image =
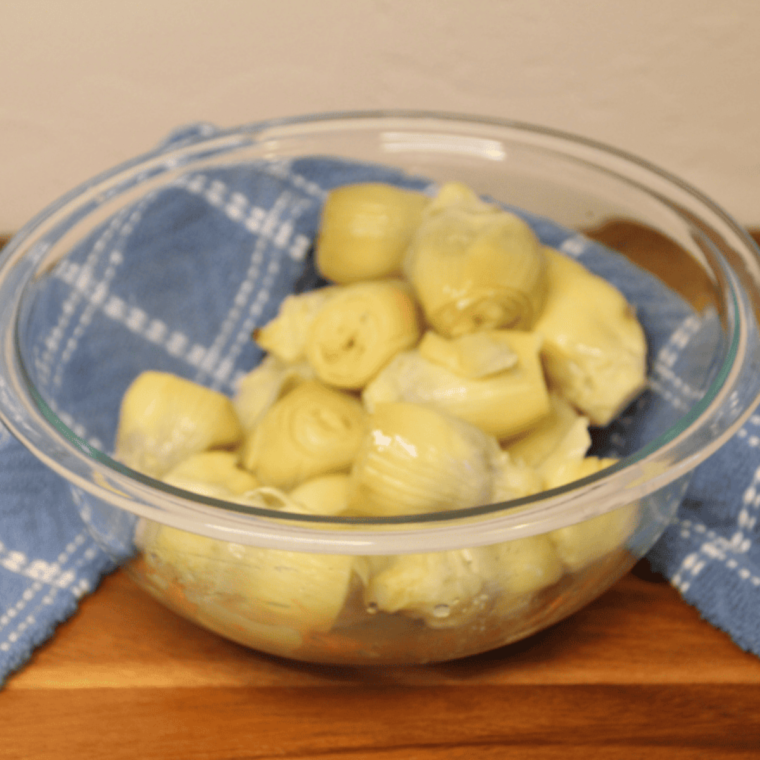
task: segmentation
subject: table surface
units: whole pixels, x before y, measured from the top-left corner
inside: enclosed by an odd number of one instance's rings
[[[760,758],[760,659],[742,651],[722,632],[709,625],[642,561],[598,600],[565,621],[522,642],[483,655],[439,665],[366,669],[303,665],[259,654],[213,635],[172,614],[135,586],[121,570],[111,574],[21,672],[11,677],[0,697],[0,758],[126,758],[195,760],[202,758],[320,758],[324,760],[468,758],[519,758],[527,760],[566,758]],[[622,249],[637,235],[616,226],[598,235]]]

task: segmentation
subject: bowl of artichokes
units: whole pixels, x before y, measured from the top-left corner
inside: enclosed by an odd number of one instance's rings
[[[223,636],[262,652],[309,662],[361,665],[440,662],[501,647],[554,624],[598,597],[648,552],[672,520],[695,468],[735,432],[751,412],[760,390],[756,315],[760,290],[754,251],[737,224],[697,191],[644,161],[586,139],[515,121],[422,112],[361,112],[287,118],[223,130],[204,124],[177,131],[152,152],[100,175],[41,213],[14,238],[0,265],[3,341],[0,408],[6,426],[70,485],[71,495],[95,540],[149,593],[179,614]],[[622,228],[661,242],[657,257],[614,244]]]

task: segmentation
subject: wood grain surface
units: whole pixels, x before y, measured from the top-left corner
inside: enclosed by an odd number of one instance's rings
[[[739,650],[727,636],[700,619],[669,584],[650,577],[643,563],[593,604],[562,623],[527,640],[483,655],[441,665],[369,669],[312,666],[280,660],[239,647],[173,615],[137,588],[123,572],[112,574],[20,673],[11,678],[0,698],[0,757],[54,759],[92,757],[194,760],[202,758],[555,758],[563,757],[646,758],[760,757],[760,659]]]
[[[744,652],[685,603],[671,586],[648,572],[645,560],[598,600],[565,621],[522,642],[476,657],[440,665],[369,669],[310,666],[266,656],[221,639],[172,614],[136,587],[122,571],[110,575],[0,693],[0,758],[40,759],[96,758],[162,760],[313,758],[332,760],[379,758],[390,760],[615,758],[681,759],[760,757],[760,659]],[[597,231],[602,240],[621,229]],[[621,241],[626,245],[635,231],[627,230]]]

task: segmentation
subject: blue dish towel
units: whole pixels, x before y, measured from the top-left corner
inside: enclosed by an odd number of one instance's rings
[[[120,397],[137,368],[169,370],[229,393],[237,380],[261,355],[250,339],[252,329],[272,317],[283,294],[319,285],[309,254],[326,191],[335,186],[358,181],[385,181],[424,190],[433,188],[425,179],[409,177],[394,169],[316,157],[184,172],[168,188],[146,197],[102,225],[57,268],[35,315],[42,328],[30,335],[36,342],[36,381],[66,423],[95,446],[110,449]],[[118,546],[107,553],[91,539],[70,486],[40,463],[0,426],[0,682],[22,665],[118,563]],[[760,540],[757,523],[760,506],[760,415],[755,415],[727,445],[697,469],[674,522],[648,556],[651,563],[713,624],[727,632],[740,647],[760,655]],[[698,347],[715,339],[716,321],[708,315],[697,315],[675,294],[619,257],[572,231],[526,214],[539,237],[616,283],[636,306],[649,338],[651,390],[603,436],[606,453],[623,455],[651,436],[652,428],[679,416],[694,397],[689,378],[706,355]],[[119,346],[124,362],[101,367],[100,385],[111,395],[97,396],[80,391],[93,354],[102,344]],[[156,255],[167,254],[167,239],[174,258],[168,271],[155,272],[149,264]],[[209,133],[205,126],[172,135],[169,146]],[[188,295],[183,300],[163,298],[165,276]],[[88,337],[96,325],[97,342]],[[85,430],[79,420],[94,421]]]

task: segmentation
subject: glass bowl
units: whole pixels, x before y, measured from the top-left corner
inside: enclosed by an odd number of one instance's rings
[[[94,538],[144,589],[177,613],[247,646],[292,659],[337,664],[425,663],[467,656],[519,640],[570,615],[606,590],[649,550],[672,519],[694,469],[738,429],[756,404],[760,390],[757,320],[760,289],[757,248],[738,224],[701,194],[661,170],[618,150],[549,129],[496,119],[423,112],[361,112],[286,118],[223,131],[204,124],[178,132],[154,151],[94,178],[38,215],[9,242],[0,262],[0,410],[6,426],[41,460],[68,481],[73,500]],[[275,499],[244,505],[190,493],[135,472],[111,458],[119,402],[129,382],[146,368],[175,372],[230,394],[240,376],[261,358],[249,334],[276,311],[285,286],[298,291],[317,284],[309,252],[326,187],[363,179],[367,171],[416,188],[458,179],[485,196],[526,213],[546,242],[573,256],[591,250],[591,268],[617,272],[618,284],[639,312],[649,340],[649,388],[611,428],[594,431],[594,451],[620,459],[614,466],[565,486],[514,501],[413,516],[367,517],[328,516],[285,512]],[[379,575],[387,582],[381,591],[366,591]],[[617,245],[633,237],[645,246]]]

